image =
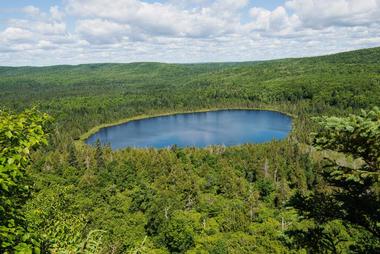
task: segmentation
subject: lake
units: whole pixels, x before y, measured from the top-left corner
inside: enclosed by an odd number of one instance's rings
[[[212,145],[221,145],[230,146],[248,143],[262,143],[286,138],[291,130],[292,126],[292,121],[290,117],[284,114],[277,112],[261,110],[220,110],[206,112],[178,114],[148,118],[129,122],[101,129],[86,140],[86,143],[92,145],[96,143],[97,139],[103,144],[108,144],[114,149],[129,147],[148,148],[146,147],[162,148],[174,145],[181,147],[204,147]]]

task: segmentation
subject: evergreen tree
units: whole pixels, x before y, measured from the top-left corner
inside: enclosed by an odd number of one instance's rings
[[[79,167],[78,159],[77,159],[75,146],[72,144],[70,144],[69,147],[68,162],[70,166],[77,168]]]
[[[103,148],[101,143],[99,139],[96,142],[96,149],[95,153],[96,165],[98,169],[100,169],[105,168],[105,164],[104,157]]]
[[[380,184],[379,180],[380,168],[380,111],[377,107],[368,112],[362,111],[361,115],[353,115],[344,118],[330,117],[319,118],[320,130],[313,138],[313,145],[320,149],[331,150],[342,153],[361,162],[360,169],[340,164],[336,161],[330,160],[322,174],[324,179],[330,188],[322,191],[316,191],[308,196],[299,194],[294,197],[292,202],[302,215],[314,221],[316,226],[293,233],[299,238],[299,242],[316,252],[326,249],[335,250],[328,247],[334,246],[334,239],[326,229],[334,220],[341,220],[347,225],[358,229],[367,237],[371,240],[372,245],[361,246],[360,239],[350,247],[365,253],[380,253],[380,195],[379,190]]]

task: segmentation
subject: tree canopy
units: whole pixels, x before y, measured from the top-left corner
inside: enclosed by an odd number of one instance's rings
[[[312,249],[317,250],[328,248],[325,240],[332,237],[326,231],[326,227],[335,221],[342,221],[340,227],[351,225],[356,228],[359,240],[352,242],[349,249],[367,253],[376,253],[380,251],[380,167],[380,109],[375,107],[372,111],[363,111],[359,114],[346,117],[326,117],[318,118],[320,130],[313,135],[312,144],[319,149],[332,150],[343,154],[356,160],[360,166],[356,167],[339,164],[339,161],[330,159],[321,172],[327,184],[323,189],[318,190],[307,196],[297,195],[292,202],[304,216],[313,220],[316,224],[306,232],[297,235],[303,237],[303,243]],[[335,245],[331,244],[332,251],[336,253]]]
[[[178,64],[145,63],[34,67],[0,67],[0,107],[5,108],[0,115],[0,253],[89,253],[94,254],[115,253],[379,253],[379,186],[378,181],[379,159],[379,111],[380,91],[380,47],[319,57],[240,63]],[[216,108],[250,108],[271,109],[286,112],[293,116],[293,129],[287,139],[260,144],[245,144],[233,147],[215,146],[204,148],[171,146],[163,149],[129,149],[113,150],[99,143],[94,147],[88,146],[79,140],[81,135],[97,126],[130,117]],[[26,110],[34,106],[54,117],[55,122],[50,126],[50,118],[34,109]],[[310,133],[315,133],[310,143]]]
[[[27,110],[19,114],[11,114],[5,111],[0,111],[0,210],[0,251],[3,253],[11,253],[16,250],[23,251],[31,250],[38,247],[29,234],[27,225],[24,216],[21,212],[22,204],[23,206],[29,196],[31,187],[27,175],[26,168],[30,163],[30,153],[39,146],[47,143],[47,135],[45,131],[50,120],[49,116],[33,109]]]

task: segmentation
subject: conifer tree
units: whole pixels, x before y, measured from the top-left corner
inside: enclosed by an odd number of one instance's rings
[[[329,188],[322,191],[316,191],[310,195],[297,194],[293,199],[292,203],[302,215],[314,222],[316,226],[293,233],[298,237],[298,242],[303,244],[312,252],[318,252],[326,250],[333,250],[330,243],[336,240],[327,233],[325,225],[329,225],[338,219],[348,226],[352,226],[362,231],[361,235],[367,238],[364,244],[359,242],[352,244],[351,249],[356,250],[360,249],[366,253],[380,253],[380,177],[380,111],[377,107],[371,111],[364,111],[359,115],[353,115],[344,118],[332,117],[319,118],[320,131],[314,135],[312,142],[314,146],[320,149],[336,151],[361,162],[361,166],[358,168],[342,165],[336,161],[330,159],[322,175]]]
[[[78,159],[77,159],[75,146],[72,143],[70,146],[69,144],[69,149],[68,162],[70,166],[77,168],[79,167]]]
[[[105,165],[103,149],[102,145],[99,139],[96,142],[96,149],[95,153],[96,165],[98,169],[101,169],[105,167]]]

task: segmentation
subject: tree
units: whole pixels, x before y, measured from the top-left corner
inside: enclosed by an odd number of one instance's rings
[[[69,147],[68,161],[69,165],[73,167],[78,168],[79,166],[78,160],[76,154],[76,149],[74,145],[75,144],[70,144]]]
[[[34,109],[27,110],[19,114],[11,114],[4,111],[0,111],[0,244],[0,253],[8,253],[16,251],[23,252],[31,252],[34,244],[28,233],[28,227],[21,210],[30,194],[30,188],[26,169],[30,162],[30,153],[39,146],[47,143],[46,125],[51,121],[49,116],[41,113]]]
[[[195,233],[190,219],[184,215],[187,214],[176,213],[167,223],[160,234],[161,239],[171,253],[184,253],[189,249],[194,246],[194,239]]]
[[[303,215],[315,222],[315,226],[303,232],[298,232],[306,246],[311,247],[326,241],[325,225],[335,220],[341,220],[347,225],[363,231],[362,235],[371,235],[373,245],[364,247],[364,253],[374,253],[380,251],[380,195],[379,191],[380,155],[380,111],[377,107],[370,111],[362,111],[360,115],[352,115],[343,118],[333,117],[323,117],[318,119],[320,128],[319,132],[313,135],[312,144],[319,149],[330,150],[342,153],[347,157],[351,157],[360,162],[360,168],[344,165],[330,159],[322,173],[323,177],[329,188],[322,191],[316,191],[310,195],[297,194],[293,199],[292,203],[299,211]],[[351,249],[358,249],[359,240],[351,246]],[[306,238],[314,242],[307,241]]]
[[[103,169],[105,166],[104,156],[103,149],[102,145],[99,139],[96,142],[96,149],[95,154],[96,164],[99,169]]]

